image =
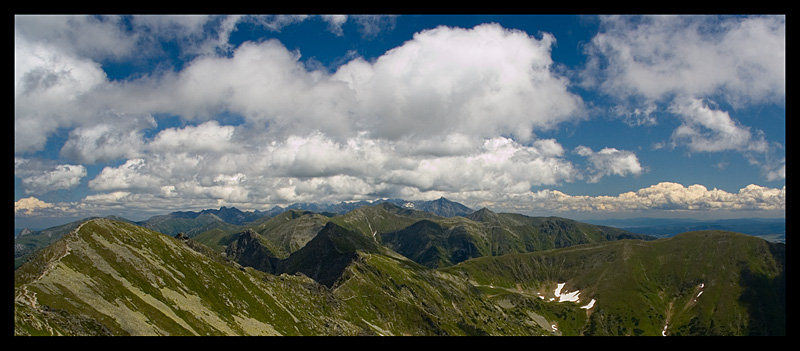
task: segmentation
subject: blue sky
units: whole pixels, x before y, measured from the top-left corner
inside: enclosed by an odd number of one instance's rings
[[[15,16],[15,225],[37,227],[95,215],[117,215],[136,220],[174,211],[234,206],[244,210],[263,210],[298,202],[337,202],[385,198],[434,199],[443,196],[474,208],[575,218],[664,217],[728,218],[785,216],[785,16],[618,16],[523,15],[279,16]]]

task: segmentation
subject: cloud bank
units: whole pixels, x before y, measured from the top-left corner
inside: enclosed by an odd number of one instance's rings
[[[433,199],[443,196],[469,204],[492,203],[507,209],[592,211],[684,208],[729,209],[783,206],[785,189],[754,188],[738,194],[664,184],[614,197],[580,197],[553,190],[530,191],[580,181],[597,184],[607,177],[641,177],[649,168],[633,150],[581,145],[568,151],[556,139],[541,137],[542,133],[591,118],[590,109],[566,75],[555,69],[551,54],[557,40],[550,33],[531,34],[487,23],[468,29],[442,26],[418,32],[412,38],[371,61],[355,56],[330,72],[304,63],[302,54],[274,39],[231,46],[227,42],[239,22],[277,31],[310,19],[306,16],[138,16],[132,17],[100,16],[15,17],[15,172],[26,195],[39,196],[55,190],[73,189],[84,183],[88,193],[76,204],[47,205],[32,198],[21,200],[19,214],[71,208],[86,211],[121,209],[161,212],[233,205],[254,210],[297,202],[332,202],[389,197]],[[785,23],[781,17],[761,17],[714,21],[712,26],[696,17],[662,17],[638,19],[612,17],[603,20],[602,30],[587,46],[588,62],[582,83],[614,99],[618,113],[628,115],[632,126],[658,123],[654,111],[669,111],[679,123],[671,135],[670,145],[696,152],[740,151],[770,179],[785,179],[785,158],[777,158],[762,132],[744,125],[713,101],[735,106],[785,100]],[[166,56],[161,41],[179,42],[176,56],[187,61],[178,68],[164,67],[125,79],[107,76],[102,65],[122,62],[135,57],[141,62]],[[341,36],[346,22],[353,20],[366,38],[394,27],[395,17],[322,16],[332,34]],[[64,161],[43,161],[30,155],[43,151],[55,135],[65,139],[57,153]],[[692,202],[659,199],[687,198],[685,194],[702,194]],[[89,177],[86,166],[101,165],[101,172]],[[178,116],[182,124],[170,126],[166,116]]]

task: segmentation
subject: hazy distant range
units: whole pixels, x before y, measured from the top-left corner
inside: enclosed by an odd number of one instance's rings
[[[785,218],[753,218],[709,220],[687,219],[643,218],[631,218],[629,219],[618,219],[584,220],[583,222],[594,224],[610,226],[624,229],[632,232],[660,237],[670,237],[684,232],[700,230],[727,230],[761,237],[769,241],[785,243]]]

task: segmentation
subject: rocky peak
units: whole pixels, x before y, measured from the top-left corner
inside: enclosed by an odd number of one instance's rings
[[[275,254],[265,246],[258,240],[258,234],[251,229],[245,229],[239,236],[237,240],[231,243],[227,248],[225,252],[226,257],[237,262],[243,266],[251,267],[257,270],[269,273],[276,273],[276,265],[279,261]]]

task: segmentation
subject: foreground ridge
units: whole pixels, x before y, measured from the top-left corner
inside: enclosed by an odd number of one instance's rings
[[[380,235],[371,236],[330,221],[304,246],[289,255],[268,255],[276,247],[253,230],[237,238],[260,245],[271,260],[269,266],[257,267],[236,254],[216,251],[185,235],[167,236],[130,223],[107,219],[93,219],[80,223],[73,231],[34,255],[15,272],[15,335],[785,335],[785,246],[738,233],[715,231],[685,233],[669,239],[647,241],[627,239],[591,243],[541,251],[472,258],[441,269],[433,269],[413,261],[380,244]],[[373,217],[367,229],[390,224]]]

